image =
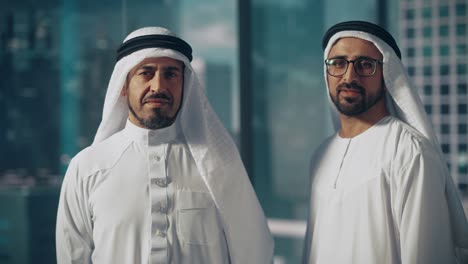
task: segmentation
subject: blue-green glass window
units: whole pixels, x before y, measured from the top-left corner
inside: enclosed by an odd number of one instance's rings
[[[442,76],[447,75],[450,73],[450,66],[448,65],[441,65],[440,68],[440,73]]]
[[[440,56],[448,56],[449,54],[449,52],[450,50],[448,45],[443,45],[439,47],[439,50]]]
[[[407,56],[411,58],[415,56],[415,49],[411,47],[412,48],[407,48]]]
[[[459,95],[463,95],[467,94],[467,84],[465,83],[461,83],[457,85],[457,94]]]
[[[458,144],[458,152],[467,152],[468,150],[468,144]]]
[[[456,15],[459,16],[466,16],[466,4],[462,3],[458,4],[456,4]]]
[[[440,107],[440,113],[443,114],[449,114],[450,112],[450,106],[447,104],[442,104]]]
[[[432,67],[430,66],[424,66],[423,69],[423,75],[426,76],[431,76],[432,74]]]
[[[457,24],[456,28],[456,32],[457,36],[465,36],[466,34],[466,24]]]
[[[458,104],[457,106],[457,110],[458,114],[465,114],[467,113],[467,109],[468,105],[466,104]]]
[[[406,10],[406,19],[411,20],[413,20],[415,16],[415,10],[413,9],[410,9]]]
[[[424,85],[424,89],[423,87],[424,93],[426,95],[432,95],[432,86],[430,85]]]
[[[406,37],[410,39],[414,38],[415,36],[415,29],[413,28],[408,28],[406,31]]]
[[[450,125],[448,124],[442,124],[441,127],[441,134],[449,134],[450,132]]]
[[[450,86],[446,84],[442,85],[441,84],[440,90],[440,94],[443,95],[448,95],[450,91]]]
[[[449,7],[447,6],[440,6],[439,9],[439,16],[442,17],[447,17],[449,14]]]
[[[468,133],[467,126],[467,124],[458,124],[458,134],[460,135],[464,135]]]
[[[432,47],[430,46],[427,46],[423,47],[423,56],[426,57],[431,57],[432,55]]]
[[[465,44],[457,44],[456,49],[457,56],[462,56],[467,54],[467,45]]]
[[[467,65],[465,64],[458,64],[457,67],[457,74],[461,74],[460,75],[468,73],[467,72]]]
[[[448,36],[449,34],[449,27],[446,25],[441,25],[439,28],[439,35],[443,37]]]
[[[450,149],[451,149],[449,144],[442,144],[442,149],[443,153],[450,153]]]
[[[429,26],[427,26],[423,28],[423,37],[428,38],[430,38],[432,35],[432,28]]]
[[[425,7],[424,9],[423,7],[422,14],[423,18],[431,18],[432,16],[432,9],[429,7]]]
[[[415,74],[415,67],[411,66],[409,66],[408,68],[407,66],[407,71],[409,76],[414,76]]]
[[[424,105],[424,108],[427,114],[430,114],[428,115],[432,114],[432,105]]]

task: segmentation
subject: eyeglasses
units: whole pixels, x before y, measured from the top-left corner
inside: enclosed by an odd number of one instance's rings
[[[340,77],[344,75],[347,71],[349,63],[353,63],[354,70],[359,76],[364,77],[369,77],[374,75],[376,71],[377,64],[384,64],[381,60],[370,58],[360,58],[353,60],[348,60],[341,58],[334,58],[330,59],[326,59],[325,64],[327,68],[327,73],[332,76],[336,77]]]

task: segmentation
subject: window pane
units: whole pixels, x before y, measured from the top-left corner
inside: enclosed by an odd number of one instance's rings
[[[466,74],[467,72],[467,65],[465,64],[458,64],[457,67],[457,74]]]
[[[464,24],[458,24],[456,27],[456,32],[457,36],[465,36],[466,34],[466,25]]]
[[[428,46],[425,46],[423,49],[423,56],[426,57],[431,57],[432,55],[432,47]]]
[[[410,20],[414,19],[415,15],[414,9],[409,9],[411,10],[406,10],[406,19]]]
[[[458,114],[466,114],[467,112],[467,107],[468,105],[466,104],[459,104],[457,108],[458,110]]]
[[[449,85],[441,85],[440,91],[441,95],[448,95],[449,93]]]
[[[450,110],[449,105],[445,104],[442,104],[441,107],[441,114],[446,114],[450,113]]]
[[[458,84],[457,87],[457,94],[461,95],[466,94],[467,94],[467,84]]]
[[[439,48],[440,54],[442,56],[448,56],[449,54],[449,46],[445,45],[440,46],[440,50]]]
[[[459,16],[466,16],[466,4],[457,4],[456,7],[456,15]]]
[[[448,75],[450,71],[450,66],[448,65],[444,65],[440,66],[440,74],[443,75]]]
[[[432,86],[430,85],[425,85],[424,88],[424,94],[427,95],[431,95],[432,93]]]
[[[439,16],[442,17],[447,17],[449,14],[449,10],[448,6],[440,6],[439,9]]]
[[[441,25],[439,28],[439,35],[442,36],[448,36],[449,32],[449,27],[446,25]]]
[[[449,134],[450,132],[450,125],[446,124],[442,124],[441,127],[441,133],[444,134]]]
[[[431,76],[432,74],[432,70],[431,66],[424,66],[423,71],[423,75],[426,76]]]
[[[423,30],[423,36],[426,38],[430,38],[432,35],[432,28],[430,27],[424,27]]]
[[[407,39],[408,38],[414,38],[415,34],[415,29],[413,28],[408,28],[406,32]]]
[[[457,55],[462,56],[467,54],[467,45],[465,44],[458,44],[457,47]]]
[[[422,12],[423,18],[431,18],[432,14],[432,9],[430,7],[426,7],[425,9],[424,7]]]

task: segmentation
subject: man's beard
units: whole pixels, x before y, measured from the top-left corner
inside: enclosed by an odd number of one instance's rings
[[[342,114],[348,116],[357,116],[367,111],[383,98],[385,94],[385,89],[381,88],[378,90],[376,94],[367,98],[366,95],[367,94],[365,88],[361,86],[354,82],[350,83],[344,83],[339,85],[336,90],[336,94],[334,97],[330,92],[330,97],[335,105],[338,111]],[[361,96],[351,97],[342,97],[347,103],[341,103],[339,98],[340,90],[344,88],[351,89],[359,93]]]
[[[159,129],[164,128],[169,126],[173,123],[177,116],[177,112],[173,117],[170,117],[161,111],[161,109],[159,108],[152,109],[153,113],[150,117],[146,118],[144,118],[138,115],[135,111],[131,105],[129,101],[129,97],[127,97],[127,102],[129,109],[133,115],[143,127],[154,130],[155,129]],[[159,98],[162,96],[158,94],[154,94],[154,95],[148,97],[153,98]],[[163,98],[166,95],[162,95]],[[171,100],[170,105],[173,101]]]

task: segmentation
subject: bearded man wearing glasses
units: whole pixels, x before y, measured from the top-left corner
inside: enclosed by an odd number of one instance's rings
[[[468,246],[468,224],[455,186],[450,175],[433,129],[424,111],[423,104],[407,76],[401,60],[401,53],[393,37],[384,29],[374,24],[361,21],[348,21],[332,26],[323,37],[324,59],[324,69],[334,124],[337,132],[326,140],[315,152],[310,165],[311,189],[309,215],[303,263],[377,263],[381,264],[400,263],[465,263]]]

